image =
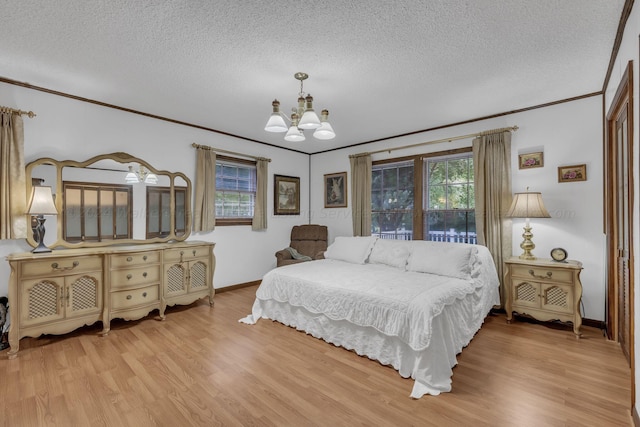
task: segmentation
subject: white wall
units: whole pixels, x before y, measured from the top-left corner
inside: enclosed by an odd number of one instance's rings
[[[189,239],[215,242],[216,267],[214,275],[214,286],[218,288],[261,279],[264,274],[275,266],[275,251],[288,246],[291,226],[308,222],[309,184],[309,159],[308,155],[254,143],[210,132],[53,95],[0,82],[0,104],[24,110],[33,110],[38,116],[32,119],[24,117],[25,141],[25,157],[27,163],[41,157],[50,157],[60,160],[85,160],[96,155],[121,151],[143,159],[157,169],[183,172],[193,183],[195,174],[195,151],[190,144],[195,143],[252,155],[271,158],[268,187],[269,213],[267,232],[253,232],[249,226],[236,226],[218,227],[211,233],[192,234]],[[301,216],[273,216],[273,178],[275,174],[301,177]],[[13,252],[22,252],[31,250],[24,240],[0,240],[0,259]],[[10,270],[7,262],[0,262],[0,295],[7,295]]]
[[[311,221],[329,226],[330,240],[340,235],[352,235],[351,215],[350,211],[352,194],[348,194],[348,208],[324,209],[323,194],[323,174],[348,171],[348,182],[350,187],[351,179],[348,155],[352,154],[471,134],[486,130],[517,125],[520,129],[512,134],[512,192],[537,191],[542,193],[545,205],[553,218],[532,220],[535,247],[534,254],[539,257],[549,257],[550,249],[560,246],[567,250],[571,259],[580,260],[585,268],[580,277],[584,287],[583,300],[584,308],[583,315],[589,319],[604,320],[604,306],[605,298],[603,257],[604,243],[602,228],[602,97],[596,96],[588,98],[469,124],[311,156]],[[470,139],[395,151],[373,154],[373,160],[377,160],[471,146]],[[587,182],[557,183],[557,166],[587,163]],[[532,151],[544,151],[544,167],[525,170],[518,170],[518,154]],[[523,220],[513,220],[513,255],[519,255]]]
[[[635,297],[634,302],[635,309],[634,313],[635,331],[634,339],[635,349],[635,371],[636,399],[635,403],[636,411],[640,403],[640,394],[637,389],[640,384],[640,352],[638,348],[640,341],[640,292],[638,288],[640,284],[640,222],[638,206],[640,199],[639,171],[640,165],[638,158],[640,143],[639,131],[640,123],[638,119],[639,105],[639,43],[638,34],[640,34],[640,8],[635,4],[626,25],[621,45],[614,63],[609,84],[605,90],[605,111],[608,112],[629,61],[633,61],[633,170],[634,192],[633,223],[633,245],[635,257],[634,270]]]

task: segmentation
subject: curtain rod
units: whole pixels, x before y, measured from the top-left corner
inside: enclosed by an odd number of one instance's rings
[[[514,132],[518,130],[518,126],[509,127],[496,129],[484,131],[477,133],[446,138],[436,140],[390,148],[388,149],[383,149],[351,155],[348,157],[357,157],[379,153],[385,152],[389,152],[397,150],[405,149],[425,145],[429,145],[444,142],[451,142],[455,140],[466,139],[468,138],[481,136],[508,131],[513,131]]]
[[[197,143],[192,143],[192,148],[197,148],[219,152],[245,157],[251,158],[257,160],[265,160],[271,163],[271,159],[263,157],[260,157],[239,153],[232,151],[221,149],[216,148],[204,145],[196,144]]]
[[[22,115],[26,115],[30,118],[32,118],[36,116],[36,114],[32,111],[25,111],[8,107],[0,106],[0,112],[5,113],[9,113]]]

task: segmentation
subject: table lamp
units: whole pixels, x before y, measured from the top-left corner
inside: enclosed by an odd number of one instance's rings
[[[529,192],[527,187],[527,192],[515,194],[510,208],[506,215],[509,218],[525,218],[524,232],[522,236],[524,239],[520,246],[524,251],[519,257],[520,259],[533,260],[537,258],[530,252],[536,247],[532,240],[533,234],[531,233],[530,218],[551,218],[543,203],[541,192]]]
[[[44,243],[45,228],[44,225],[45,220],[44,215],[57,215],[57,210],[53,198],[51,187],[47,186],[35,186],[33,188],[30,203],[27,212],[28,214],[36,217],[37,224],[34,230],[34,240],[39,244],[32,251],[32,253],[36,253],[51,252],[51,249],[47,248]]]

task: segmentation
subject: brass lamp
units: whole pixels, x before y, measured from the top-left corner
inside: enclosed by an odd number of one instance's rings
[[[529,192],[527,187],[527,192],[515,194],[510,208],[506,215],[509,218],[525,218],[524,232],[522,236],[524,239],[520,246],[524,251],[519,257],[520,259],[531,260],[537,259],[531,252],[536,247],[532,240],[533,234],[531,233],[530,218],[551,218],[543,203],[541,192]]]
[[[44,215],[57,215],[58,213],[54,203],[51,187],[47,186],[35,186],[33,188],[31,198],[27,212],[30,215],[35,216],[37,224],[34,230],[34,239],[39,245],[31,251],[35,253],[51,252],[51,250],[45,246],[44,241],[45,230],[44,225],[45,220]]]

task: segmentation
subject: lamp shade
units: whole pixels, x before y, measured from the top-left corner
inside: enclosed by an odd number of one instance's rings
[[[273,112],[271,115],[264,129],[269,132],[287,132],[288,128],[282,116],[278,113]]]
[[[541,192],[526,192],[524,193],[517,193],[515,194],[510,208],[505,217],[514,218],[551,218],[543,203]]]
[[[335,133],[331,125],[328,121],[328,110],[324,109],[326,110],[322,110],[321,117],[321,126],[317,129],[315,131],[313,135],[316,138],[322,140],[327,140],[335,138]]]
[[[300,131],[296,125],[291,125],[284,139],[291,142],[298,142],[306,140],[304,134]]]
[[[51,186],[34,186],[32,192],[31,199],[27,213],[33,215],[57,215],[58,213],[53,198]]]

